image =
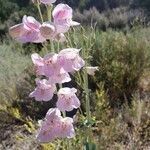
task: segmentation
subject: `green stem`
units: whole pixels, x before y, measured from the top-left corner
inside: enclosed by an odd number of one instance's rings
[[[51,17],[52,13],[52,5],[46,5],[47,11],[47,16],[49,21],[51,22],[52,16]]]
[[[59,53],[60,49],[60,44],[61,43],[57,42],[57,53]]]
[[[66,111],[62,112],[64,119],[66,116],[66,112],[64,112]]]
[[[55,49],[53,41],[50,41],[51,47],[51,52],[54,52],[55,54]]]
[[[39,13],[42,23],[44,22],[41,10],[39,1],[38,0],[37,6]]]
[[[43,49],[44,47],[45,54],[49,53],[48,52],[47,45],[46,47],[45,43],[42,43]]]
[[[87,119],[88,123],[89,123],[91,119],[90,106],[89,92],[88,85],[88,75],[86,70],[85,69],[84,76],[84,87],[85,93],[86,107],[86,111]]]

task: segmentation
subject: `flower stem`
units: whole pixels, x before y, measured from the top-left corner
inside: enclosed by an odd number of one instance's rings
[[[51,22],[52,18],[51,14],[52,16],[52,5],[46,5],[47,11],[47,16],[49,21]]]
[[[89,123],[91,119],[90,106],[89,92],[88,85],[88,75],[86,69],[84,72],[84,87],[85,93],[86,107],[86,111],[87,119],[88,123]]]
[[[44,22],[41,10],[40,6],[40,2],[38,0],[37,2],[37,6],[39,13],[42,23]]]

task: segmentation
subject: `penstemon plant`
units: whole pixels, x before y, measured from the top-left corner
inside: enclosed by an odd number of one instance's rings
[[[80,69],[83,69],[83,74],[79,75],[83,77],[83,88],[85,93],[86,107],[86,119],[85,124],[88,129],[86,137],[86,141],[87,143],[91,142],[91,132],[90,134],[91,127],[90,100],[89,96],[88,81],[88,75],[94,75],[96,70],[98,70],[98,67],[92,67],[88,66],[88,63],[85,58],[89,56],[84,49],[83,55],[84,59],[80,56],[80,49],[72,48],[67,48],[62,50],[56,50],[54,49],[43,57],[36,53],[32,53],[31,58],[35,68],[35,72],[38,78],[35,79],[37,86],[34,91],[30,93],[29,97],[34,97],[36,101],[50,101],[53,97],[54,94],[57,94],[58,99],[56,103],[56,108],[50,108],[47,113],[44,119],[40,121],[40,128],[37,135],[37,140],[41,142],[50,142],[58,138],[72,138],[75,136],[75,132],[73,124],[73,119],[69,117],[66,117],[65,112],[67,111],[71,111],[80,107],[80,102],[76,95],[77,89],[62,86],[63,83],[70,82],[71,80],[70,74],[74,75],[74,72],[79,72]],[[59,4],[54,8],[53,4],[57,0],[31,0],[37,6],[41,20],[41,23],[37,21],[34,17],[24,15],[21,23],[14,26],[9,29],[9,32],[12,38],[20,42],[25,43],[42,43],[48,52],[47,42],[50,41],[50,44],[53,44],[54,42],[61,43],[67,40],[65,33],[69,30],[71,26],[77,26],[81,24],[72,20],[73,14],[73,9],[66,4]],[[48,17],[46,22],[44,22],[40,6],[43,4],[47,7],[47,15]],[[90,145],[85,148],[89,149]],[[59,89],[58,86],[55,85],[59,85]]]

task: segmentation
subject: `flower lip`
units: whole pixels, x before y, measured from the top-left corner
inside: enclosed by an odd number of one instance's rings
[[[43,37],[47,39],[53,39],[55,34],[55,30],[56,30],[54,25],[52,23],[48,22],[44,22],[41,26],[40,28],[40,32]]]
[[[100,70],[99,69],[98,66],[93,67],[91,66],[87,66],[86,69],[87,73],[90,75],[94,76],[96,71]]]
[[[73,88],[63,87],[65,88],[61,88],[58,92],[58,94],[65,95],[69,95],[67,94],[71,95],[76,93],[77,91],[77,89]]]
[[[40,80],[41,79],[36,79],[36,82],[37,86],[34,91],[30,93],[29,97],[35,97],[35,100],[40,101],[47,101],[51,100],[53,96],[55,91],[56,91],[56,86],[53,84],[51,84],[47,81],[49,80],[44,79]]]
[[[57,108],[53,108],[49,109],[46,115],[44,120],[42,121],[40,121],[40,128],[38,133],[36,137],[39,140],[37,141],[43,142],[43,143],[52,141],[56,138],[63,138],[68,137],[66,138],[71,138],[75,136],[75,131],[73,125],[73,119],[68,117],[63,118],[61,115],[60,110]]]
[[[41,25],[34,17],[30,16],[28,16],[24,15],[22,21],[24,25],[25,30],[26,29],[29,30],[39,31],[39,29]]]
[[[74,109],[75,107],[75,109],[79,108],[80,104],[80,102],[75,93],[77,92],[77,89],[73,88],[64,87],[66,88],[61,88],[58,92],[58,100],[56,104],[57,108],[62,111],[70,111]]]
[[[59,4],[54,8],[54,9],[52,13],[52,15],[54,19],[54,21],[58,20],[71,19],[72,19],[72,15],[73,11],[71,7],[70,7],[66,4],[61,4],[63,3]]]
[[[40,0],[41,3],[45,4],[50,5],[56,2],[56,0]]]

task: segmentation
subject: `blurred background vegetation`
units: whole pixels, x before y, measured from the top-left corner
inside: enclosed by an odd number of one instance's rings
[[[82,26],[71,30],[67,33],[68,39],[66,43],[60,45],[60,48],[73,47],[85,49],[90,52],[89,65],[98,66],[99,70],[94,77],[89,77],[89,87],[91,90],[90,96],[91,102],[91,110],[94,122],[92,129],[93,142],[96,143],[98,150],[102,149],[114,150],[118,149],[125,150],[140,149],[148,150],[150,147],[150,0],[57,0],[57,3],[63,2],[68,4],[74,8],[74,20],[81,22]],[[58,144],[65,146],[59,140],[49,144],[40,144],[35,141],[35,131],[37,128],[37,123],[38,119],[42,119],[49,108],[53,106],[53,103],[44,103],[36,102],[28,98],[29,93],[33,90],[35,85],[34,80],[35,78],[32,63],[30,57],[31,53],[37,52],[44,56],[42,44],[20,44],[10,38],[8,34],[8,28],[13,25],[20,22],[24,14],[33,16],[39,19],[37,8],[32,3],[30,0],[0,0],[0,123],[0,149],[22,149],[27,150],[34,149],[57,149]],[[73,149],[81,149],[84,143],[85,134],[85,127],[83,122],[85,115],[85,102],[82,88],[78,87],[80,90],[79,95],[82,105],[81,107],[83,115],[82,118],[78,111],[76,119],[77,135],[75,139],[70,140],[70,147],[72,144]],[[75,74],[75,81],[80,84],[80,78]],[[46,13],[43,11],[45,19],[46,21]],[[57,50],[57,43],[53,45]]]

